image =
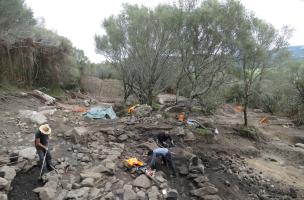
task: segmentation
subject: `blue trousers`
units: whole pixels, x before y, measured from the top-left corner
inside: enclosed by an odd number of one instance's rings
[[[43,167],[45,170],[45,166],[48,171],[52,171],[53,170],[52,159],[51,154],[49,150],[46,152],[47,151],[43,149],[37,149],[37,151],[39,158],[39,166],[42,166],[44,157],[45,155],[45,153],[48,153],[46,154],[45,165]]]

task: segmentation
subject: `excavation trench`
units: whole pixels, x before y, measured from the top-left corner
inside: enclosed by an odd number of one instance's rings
[[[14,179],[11,184],[12,190],[9,192],[8,197],[9,200],[39,200],[39,198],[37,194],[33,192],[33,188],[34,189],[43,185],[42,182],[39,182],[38,179],[40,171],[38,167],[32,167],[31,169],[26,172],[19,172]]]

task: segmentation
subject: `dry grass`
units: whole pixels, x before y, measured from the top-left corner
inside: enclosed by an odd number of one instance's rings
[[[112,102],[122,101],[123,97],[123,89],[120,81],[115,79],[107,79],[103,80],[95,77],[84,77],[81,81],[82,88],[92,96],[96,99],[97,99],[103,102],[114,103]]]

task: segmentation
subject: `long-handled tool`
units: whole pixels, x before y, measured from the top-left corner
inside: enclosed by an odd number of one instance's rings
[[[42,180],[42,174],[45,163],[47,152],[46,150],[45,153],[43,161],[41,168],[40,175],[39,174],[39,179],[37,180]]]
[[[58,174],[59,174],[58,170],[52,165],[50,165],[51,168]]]

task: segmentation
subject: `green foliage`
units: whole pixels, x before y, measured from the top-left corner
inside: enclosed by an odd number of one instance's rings
[[[244,126],[240,127],[240,128],[236,130],[239,135],[245,138],[247,138],[251,140],[258,141],[262,141],[260,140],[264,138],[262,138],[262,134],[258,134],[260,133],[254,128],[256,127],[248,126]]]
[[[124,85],[125,101],[129,95],[133,94],[137,96],[141,103],[147,103],[152,104],[152,98],[166,87],[169,74],[172,65],[170,61],[170,57],[173,53],[171,35],[174,17],[173,7],[167,6],[159,6],[152,10],[146,7],[142,7],[125,4],[122,13],[117,16],[112,16],[105,20],[103,24],[106,34],[102,36],[95,36],[96,47],[98,51],[111,61],[113,65],[117,70]]]
[[[33,17],[33,15],[32,11],[28,8],[24,6],[24,1],[22,0],[0,0],[0,38],[11,44],[14,42],[17,37],[27,37],[28,35],[28,30],[33,27],[34,24],[35,26],[36,21]]]
[[[162,116],[166,119],[168,119],[170,116],[171,115],[167,112],[162,112]]]
[[[212,135],[212,132],[210,130],[203,128],[196,128],[195,131],[196,132],[201,135]]]
[[[88,66],[89,61],[87,57],[85,56],[84,51],[76,48],[73,48],[73,55],[76,62],[77,66],[79,70],[80,75],[84,75],[84,71]]]
[[[212,114],[218,107],[222,105],[226,102],[225,95],[225,88],[226,87],[222,86],[208,92],[208,95],[202,96],[203,97],[199,98],[199,102],[203,109],[202,111],[206,114]]]
[[[101,79],[119,79],[119,77],[115,68],[109,63],[105,62],[106,63],[97,63],[99,64],[93,63],[87,64],[85,69],[83,70],[83,74],[87,76],[92,76],[97,77]]]
[[[253,88],[257,82],[262,80],[265,70],[274,65],[278,59],[282,55],[281,50],[287,46],[287,39],[290,35],[290,30],[286,27],[280,32],[276,30],[273,26],[256,17],[245,9],[240,3],[231,1],[232,4],[239,5],[239,11],[238,22],[235,28],[231,30],[236,34],[235,40],[232,43],[236,51],[236,64],[241,70],[240,77],[242,81],[242,100],[244,108],[244,125],[247,126],[247,108],[250,103],[251,96],[253,95]]]
[[[46,93],[54,97],[59,97],[63,95],[64,94],[64,90],[63,90],[60,88],[53,88],[53,89],[46,91]]]
[[[5,82],[25,87],[45,87],[56,88],[60,87],[65,88],[72,88],[77,86],[80,76],[79,71],[82,65],[87,61],[82,51],[74,48],[69,40],[54,33],[40,26],[36,26],[36,21],[33,17],[32,11],[25,5],[23,0],[0,0],[0,82]]]
[[[160,108],[161,105],[155,102],[153,102],[152,104],[152,108],[155,112],[156,111],[160,110],[161,106]]]
[[[230,85],[229,86],[226,90],[225,92],[225,96],[226,102],[233,103],[238,103],[242,102],[243,92],[243,90],[242,83],[238,82],[236,83],[234,83]]]

